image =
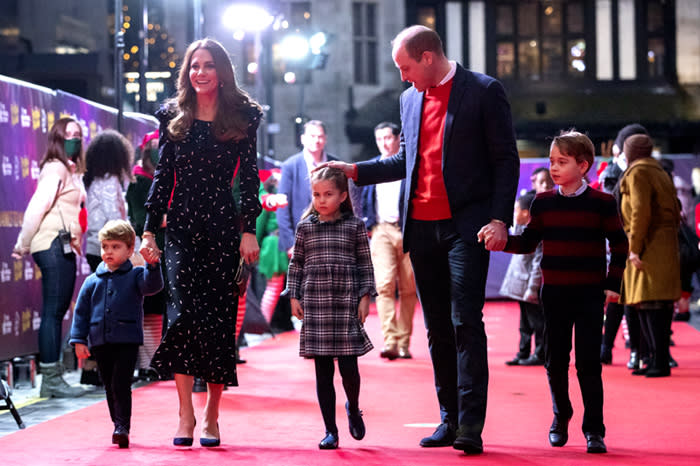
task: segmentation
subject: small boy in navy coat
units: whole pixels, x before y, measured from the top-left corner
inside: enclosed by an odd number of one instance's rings
[[[76,355],[82,359],[94,354],[105,389],[110,415],[115,427],[111,442],[122,448],[128,448],[132,401],[131,396],[131,384],[139,347],[143,342],[143,296],[155,294],[163,288],[163,280],[158,260],[143,267],[134,267],[129,259],[134,252],[135,231],[127,221],[115,220],[106,223],[99,233],[102,260],[95,273],[88,276],[81,287],[75,307],[69,343],[75,345]]]

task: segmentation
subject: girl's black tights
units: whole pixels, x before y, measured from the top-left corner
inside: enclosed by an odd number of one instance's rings
[[[315,365],[317,395],[325,427],[327,432],[337,434],[338,430],[336,423],[335,409],[336,397],[333,381],[334,375],[334,357],[330,356],[315,356]],[[356,412],[359,407],[360,378],[357,360],[357,356],[342,356],[337,358],[339,371],[341,375],[343,385],[348,401],[348,407],[352,412]]]

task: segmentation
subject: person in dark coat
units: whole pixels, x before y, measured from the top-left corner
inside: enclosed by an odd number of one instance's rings
[[[123,220],[112,220],[107,222],[98,234],[101,245],[101,261],[95,273],[88,276],[81,287],[76,303],[69,343],[75,345],[76,355],[82,359],[94,355],[105,389],[110,414],[114,427],[112,442],[123,448],[128,447],[132,405],[131,386],[139,346],[143,343],[143,297],[157,293],[162,289],[163,283],[158,256],[150,256],[147,267],[134,267],[129,259],[134,251],[136,234],[130,224]]]

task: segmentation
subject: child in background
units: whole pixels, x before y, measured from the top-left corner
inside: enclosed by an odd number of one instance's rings
[[[288,272],[287,293],[291,299],[292,314],[303,322],[300,334],[300,356],[314,359],[315,363],[317,394],[327,434],[319,444],[319,449],[337,449],[339,440],[335,414],[334,359],[338,358],[338,366],[347,398],[346,408],[351,436],[359,441],[365,436],[365,427],[359,407],[360,377],[356,358],[369,352],[373,347],[363,327],[369,311],[370,296],[376,295],[372,265],[367,232],[363,221],[353,216],[353,210],[348,191],[348,179],[340,169],[324,168],[311,174],[312,203],[297,226],[295,244]]]
[[[545,320],[545,362],[553,404],[554,418],[549,433],[549,442],[554,447],[564,446],[568,440],[568,425],[573,413],[568,391],[568,369],[572,344],[572,329],[575,333],[576,370],[584,405],[582,430],[586,438],[588,453],[606,453],[607,449],[604,442],[602,365],[599,358],[604,302],[619,297],[622,276],[628,251],[628,242],[620,220],[615,199],[611,195],[591,189],[583,178],[594,163],[594,147],[588,136],[571,130],[555,137],[550,148],[550,172],[558,189],[538,194],[531,205],[531,221],[520,236],[509,236],[504,251],[521,254],[533,252],[541,241],[543,245],[542,271],[543,281],[541,296]],[[609,242],[611,256],[608,268],[606,262],[606,238]],[[479,241],[489,241],[487,234],[483,228],[478,234]]]
[[[146,214],[145,205],[159,158],[159,129],[145,134],[139,147],[140,158],[133,168],[133,175],[134,179],[127,188],[126,197],[128,208],[128,218],[134,229],[137,236],[137,251],[140,236],[143,234]],[[167,293],[164,289],[154,295],[145,297],[143,305],[144,311],[144,344],[140,346],[137,363],[139,380],[157,380],[157,374],[150,366],[151,360],[163,336],[163,330],[167,325]],[[156,233],[156,243],[161,251],[164,247],[164,228]],[[166,274],[164,264],[161,262],[161,272],[165,280]]]
[[[136,235],[130,224],[123,220],[111,220],[97,233],[101,244],[102,261],[95,272],[86,278],[81,288],[76,302],[69,342],[75,346],[76,355],[82,359],[94,355],[105,389],[110,416],[114,424],[112,442],[122,448],[128,448],[131,413],[131,384],[139,347],[143,342],[143,296],[156,294],[164,286],[158,259],[144,267],[133,267],[129,259],[133,253]]]
[[[519,350],[514,359],[506,361],[506,365],[540,366],[544,364],[544,344],[543,340],[544,322],[544,316],[540,305],[539,294],[542,276],[540,268],[540,264],[542,257],[542,247],[541,242],[534,253],[513,255],[510,262],[499,292],[504,296],[517,300],[520,307],[520,320],[519,329],[520,335]],[[514,234],[518,235],[523,231],[530,220],[530,206],[535,196],[531,191],[516,199],[514,211]],[[531,356],[531,341],[534,333],[535,339],[535,349]]]
[[[281,293],[284,288],[285,275],[289,264],[287,253],[278,249],[278,225],[275,212],[277,208],[286,206],[286,198],[284,194],[277,195],[277,189],[280,173],[279,169],[259,170],[261,180],[260,197],[263,209],[256,221],[256,235],[260,249],[258,268],[259,272],[267,279],[266,287],[260,303],[261,311],[267,322],[270,323]]]

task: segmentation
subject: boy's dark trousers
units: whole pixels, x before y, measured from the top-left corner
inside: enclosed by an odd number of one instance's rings
[[[572,343],[572,328],[574,332],[576,368],[584,405],[584,411],[582,429],[585,434],[598,434],[605,437],[605,427],[603,423],[603,398],[602,369],[600,358],[605,295],[602,287],[588,286],[559,286],[543,285],[542,298],[545,320],[545,362],[552,398],[554,415],[561,420],[571,419],[573,411],[569,396],[568,373]]]
[[[132,406],[131,385],[137,359],[139,344],[112,344],[108,343],[89,349],[97,362],[98,368],[104,384],[110,415],[115,427],[120,426],[130,432],[130,423]]]
[[[520,359],[527,359],[531,353],[531,344],[533,333],[535,337],[535,349],[533,353],[538,359],[544,360],[544,343],[543,339],[544,317],[542,309],[539,304],[523,301],[519,301],[520,311],[520,322],[519,326],[520,338],[518,357]]]

